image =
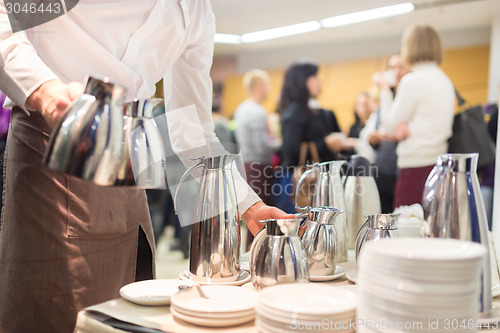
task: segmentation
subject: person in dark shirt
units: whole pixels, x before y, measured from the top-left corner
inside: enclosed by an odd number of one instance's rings
[[[279,178],[282,191],[278,195],[276,205],[287,212],[294,212],[294,206],[286,190],[291,188],[293,167],[298,166],[301,142],[314,142],[318,151],[321,161],[335,160],[337,153],[344,149],[352,149],[352,144],[340,130],[337,120],[333,112],[320,108],[316,100],[321,91],[321,81],[317,75],[318,65],[310,63],[303,62],[291,65],[286,71],[278,108],[281,117],[282,137],[283,141],[281,153],[283,171]],[[308,153],[307,161],[312,162],[312,156]]]

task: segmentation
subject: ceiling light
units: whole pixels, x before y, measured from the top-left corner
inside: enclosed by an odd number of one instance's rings
[[[366,21],[387,17],[392,16],[403,14],[413,11],[415,7],[411,2],[404,3],[383,7],[342,15],[332,17],[321,20],[321,26],[327,28],[331,28]]]
[[[241,37],[240,35],[224,34],[215,34],[214,40],[216,43],[229,44],[241,44]]]
[[[306,22],[277,28],[259,31],[244,34],[240,37],[244,43],[249,43],[262,41],[277,38],[299,34],[319,30],[321,27],[319,21],[309,21],[311,22]]]
[[[241,37],[240,35],[230,34],[225,34],[217,33],[214,38],[214,40],[216,43],[235,44],[240,44],[241,42]]]

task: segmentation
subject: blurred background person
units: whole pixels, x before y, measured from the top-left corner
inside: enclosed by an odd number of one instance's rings
[[[348,137],[358,139],[363,128],[364,128],[367,121],[375,109],[373,99],[367,90],[357,93],[354,104],[354,112],[355,122],[351,126],[348,133]],[[371,146],[366,141],[363,145],[363,140],[357,140],[355,144],[354,149],[350,150],[342,151],[342,158],[348,159],[355,153],[367,158],[371,162],[373,162],[373,158],[374,152]]]
[[[271,158],[274,153],[278,151],[281,146],[281,141],[274,136],[269,129],[267,111],[262,105],[269,93],[270,89],[270,80],[269,75],[264,70],[254,69],[247,72],[243,78],[243,84],[247,93],[248,98],[239,105],[235,112],[234,118],[236,125],[236,140],[240,148],[242,156],[244,161],[247,180],[250,185],[266,204],[271,204],[271,191],[270,187],[273,179],[272,177]]]
[[[427,25],[415,25],[408,28],[403,34],[401,50],[401,56],[405,64],[412,71],[402,78],[395,97],[387,80],[376,80],[380,88],[380,104],[383,130],[387,135],[395,137],[399,142],[396,150],[399,173],[396,183],[393,208],[421,202],[424,185],[429,173],[432,169],[438,156],[447,153],[448,147],[448,139],[452,134],[452,127],[454,115],[455,97],[453,84],[443,71],[439,68],[442,58],[442,47],[440,37],[434,29]]]
[[[273,182],[272,156],[281,146],[281,141],[272,134],[269,127],[267,113],[266,109],[262,105],[268,96],[270,89],[270,79],[268,73],[259,69],[252,69],[245,74],[243,78],[243,85],[247,94],[247,99],[240,104],[235,111],[234,120],[236,127],[236,141],[239,147],[243,158],[247,182],[266,204],[272,205],[271,187]],[[253,239],[253,235],[249,232],[247,234],[247,247],[248,249]]]
[[[382,213],[389,213],[393,211],[395,185],[397,178],[397,157],[396,153],[397,141],[396,139],[385,134],[380,128],[381,119],[380,114],[380,109],[377,105],[377,111],[372,114],[360,134],[360,138],[359,142],[363,143],[367,146],[372,148],[373,155],[370,155],[372,161],[377,168],[377,173],[375,178],[381,201]],[[374,82],[384,81],[383,85],[388,85],[393,95],[396,95],[398,85],[404,75],[408,73],[408,69],[404,65],[399,53],[391,56],[388,61],[386,72],[378,72],[374,74]],[[377,88],[377,94],[379,93]]]
[[[358,93],[355,100],[354,106],[354,110],[355,122],[350,128],[348,135],[348,137],[359,138],[359,135],[364,126],[365,126],[366,122],[374,110],[372,108],[373,104],[371,101],[371,97],[367,90],[362,92]]]
[[[489,230],[492,230],[493,207],[494,199],[495,166],[495,162],[493,162],[477,171],[479,172],[480,185],[488,221]],[[485,114],[490,116],[487,125],[488,132],[492,139],[495,144],[497,143],[498,114],[498,104],[494,103],[487,103],[483,109]]]
[[[298,165],[301,143],[314,141],[321,161],[328,161],[336,159],[340,150],[350,150],[353,146],[353,142],[347,139],[345,135],[341,133],[335,114],[331,111],[320,108],[317,99],[321,91],[321,79],[317,76],[318,68],[316,64],[305,62],[299,62],[291,65],[286,71],[277,112],[281,113],[281,124],[283,143],[281,152],[282,156],[281,166],[283,171],[280,175],[279,181],[281,193],[275,205],[287,212],[295,212],[295,207],[291,200],[289,190],[293,188],[292,181],[293,169]],[[306,160],[311,161],[313,157],[309,153]]]
[[[235,133],[230,129],[230,125],[229,120],[223,113],[223,105],[222,94],[218,90],[219,88],[214,87],[213,101],[212,106],[212,117],[214,124],[214,131],[217,137],[227,151],[231,153],[237,153],[238,151],[236,142]]]

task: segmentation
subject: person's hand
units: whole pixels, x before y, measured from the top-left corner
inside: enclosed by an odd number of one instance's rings
[[[44,83],[33,92],[28,98],[26,103],[26,107],[31,110],[35,110],[40,112],[49,126],[53,127],[64,113],[69,104],[76,98],[80,96],[84,92],[84,88],[83,84],[76,82],[66,84],[60,80],[54,79]]]
[[[372,79],[373,83],[381,90],[389,90],[391,87],[389,83],[387,81],[384,72],[377,72],[373,74]]]
[[[288,214],[277,208],[269,206],[264,204],[261,200],[253,205],[242,215],[242,219],[246,222],[250,231],[254,235],[256,235],[260,229],[264,228],[264,224],[260,223],[259,220],[276,219],[283,219],[292,218],[296,217],[292,214]]]
[[[410,135],[410,131],[407,124],[405,123],[400,123],[396,128],[394,133],[394,137],[396,141],[400,141],[405,139]]]
[[[326,136],[324,140],[329,150],[333,152],[338,152],[345,148],[346,140],[345,136],[341,133],[333,133]]]
[[[343,149],[346,150],[353,150],[354,148],[357,144],[359,140],[358,138],[348,137],[345,142],[344,145]]]
[[[368,135],[368,141],[371,146],[374,147],[378,146],[382,141],[383,141],[391,139],[384,133],[380,131],[374,131]]]

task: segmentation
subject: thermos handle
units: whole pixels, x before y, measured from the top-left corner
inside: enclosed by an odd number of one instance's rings
[[[204,157],[200,157],[198,163],[186,170],[179,180],[175,190],[173,199],[174,203],[174,211],[177,216],[177,207],[176,200],[179,189],[181,185],[188,176],[197,169],[204,166]]]
[[[298,204],[297,197],[298,199],[298,193],[300,192],[301,186],[302,184],[311,172],[315,171],[316,165],[315,163],[312,168],[308,170],[307,170],[302,174],[297,183],[297,185],[295,191],[295,206],[297,209],[306,210],[307,210],[309,206],[301,207]]]

